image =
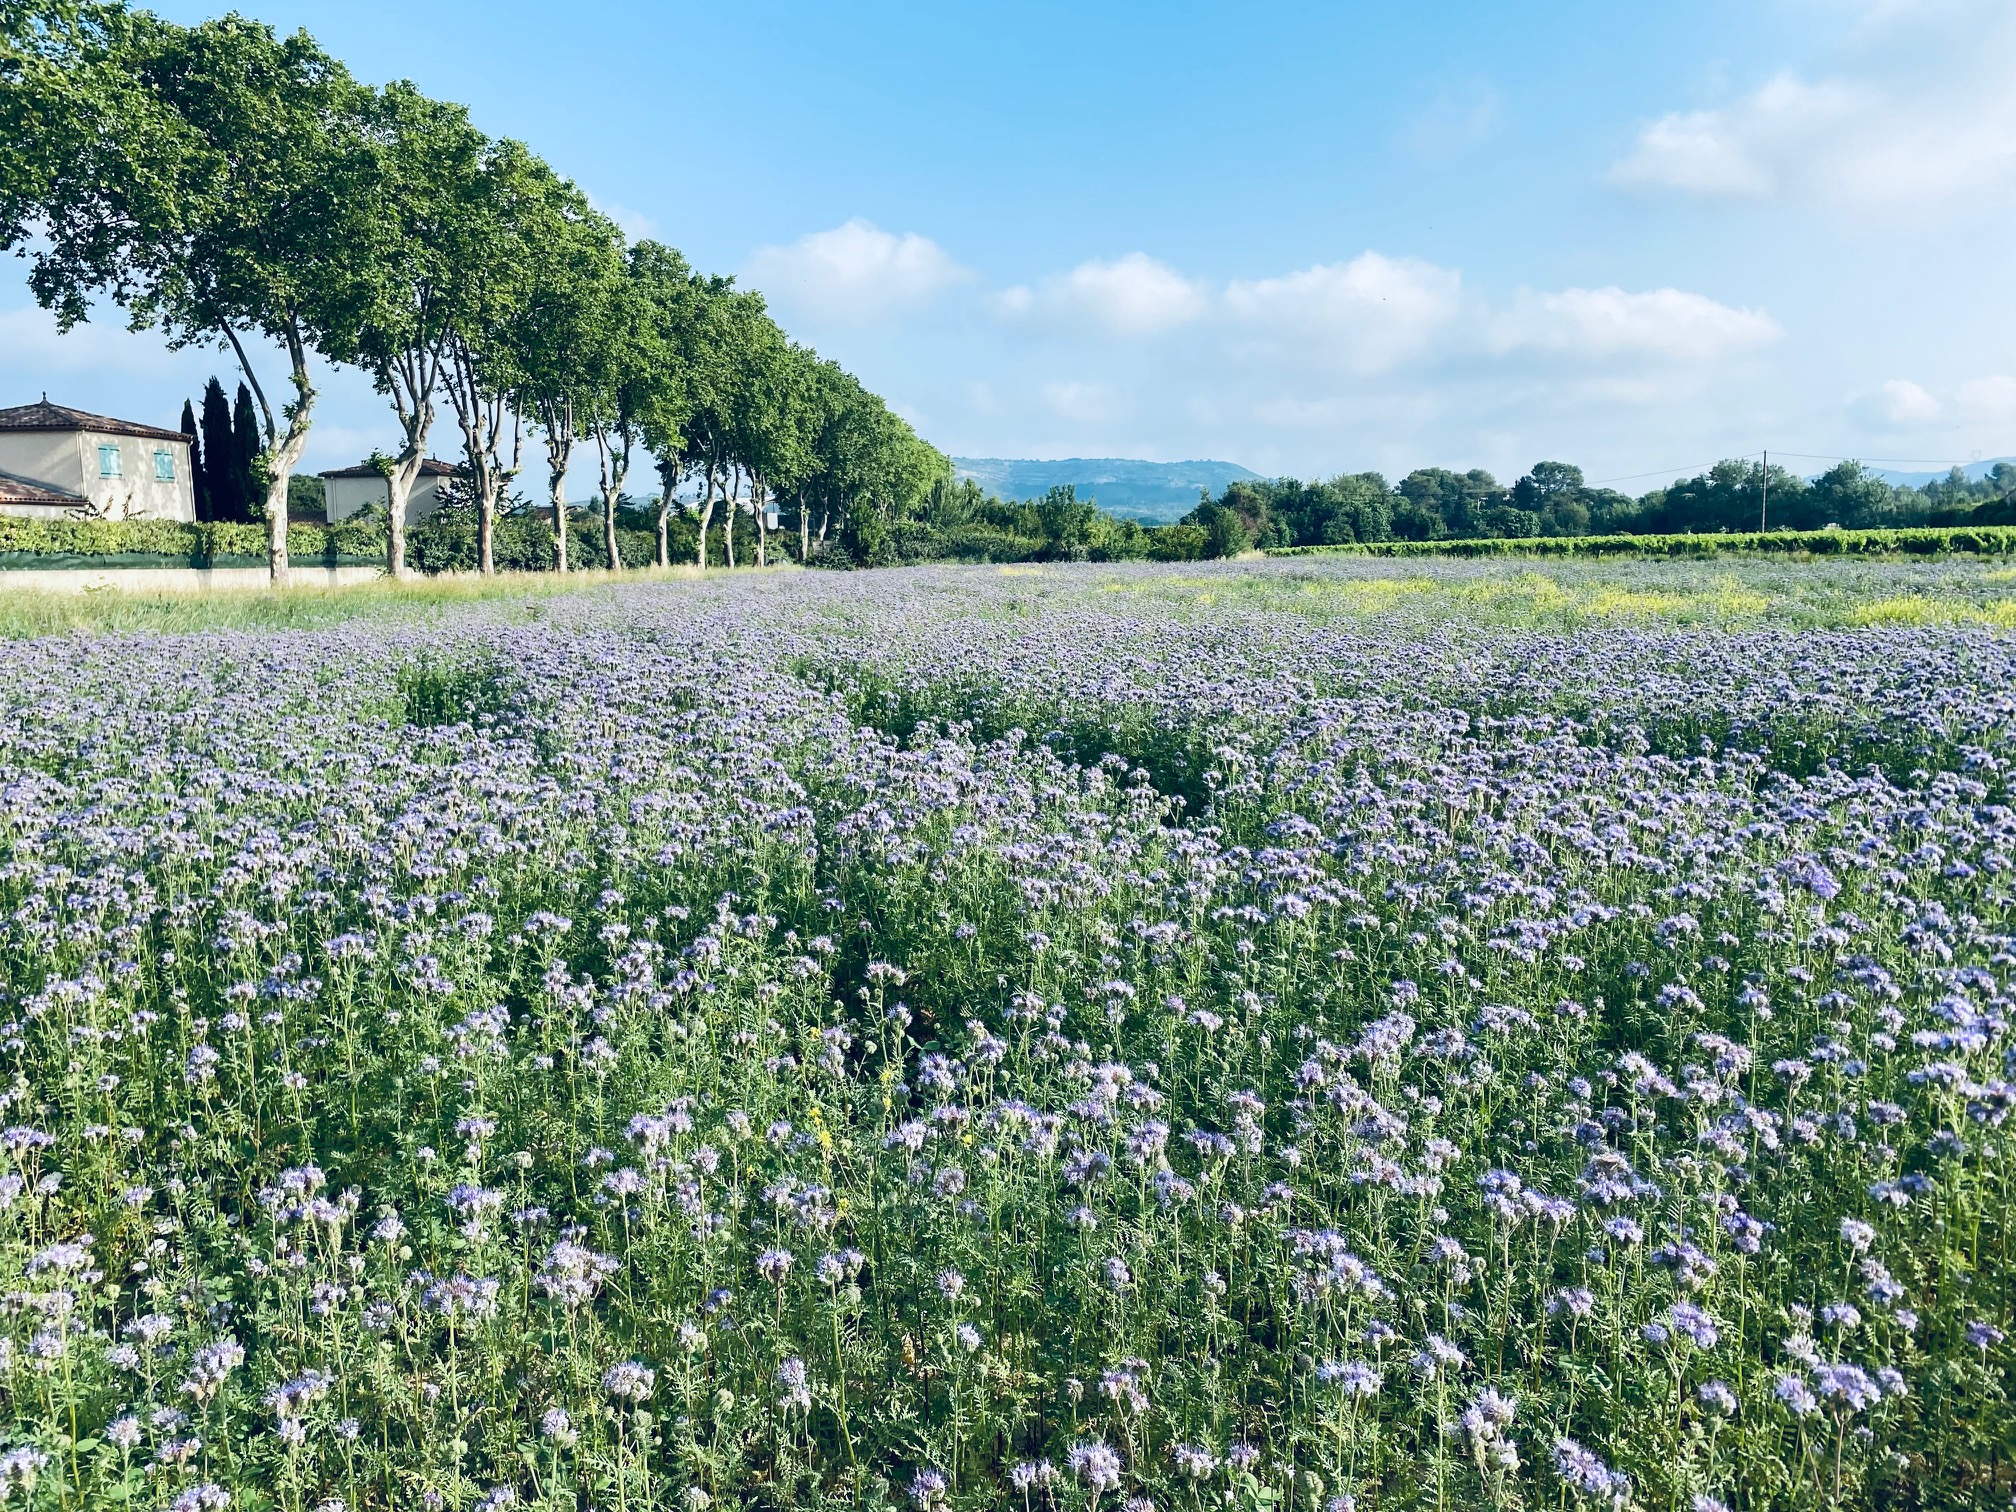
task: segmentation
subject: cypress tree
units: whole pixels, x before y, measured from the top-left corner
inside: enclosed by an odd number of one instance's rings
[[[213,518],[204,467],[200,435],[193,405],[186,398],[181,419],[181,431],[188,440],[194,517],[199,522],[207,522]]]
[[[236,452],[229,407],[220,382],[213,376],[204,390],[201,414],[202,449],[206,460],[205,473],[211,519],[238,523],[249,518],[242,509],[242,498],[237,487],[233,462]]]
[[[264,500],[257,481],[256,459],[264,449],[250,389],[242,381],[238,387],[233,419],[234,450],[233,469],[246,520],[264,519]]]

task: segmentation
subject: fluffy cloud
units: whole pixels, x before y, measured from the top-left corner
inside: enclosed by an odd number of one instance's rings
[[[788,245],[759,247],[744,269],[747,280],[778,302],[817,318],[843,322],[869,322],[924,305],[972,275],[933,240],[913,232],[899,236],[858,217],[834,228],[807,235]]]
[[[1700,363],[1770,344],[1784,336],[1779,323],[1763,310],[1731,307],[1700,294],[1669,287],[1637,293],[1611,286],[1598,289],[1571,288],[1554,293],[1524,293],[1493,325],[1491,343],[1500,351],[1530,350],[1601,362],[1629,359]]]
[[[1429,350],[1460,317],[1463,300],[1460,273],[1414,258],[1391,258],[1370,250],[1347,262],[1320,264],[1282,276],[1230,283],[1223,302],[1230,319],[1256,333],[1264,355],[1275,356],[1296,349],[1324,364],[1369,373],[1384,371]]]
[[[1883,382],[1874,398],[1874,408],[1884,421],[1893,426],[1920,425],[1937,421],[1944,411],[1938,399],[1919,384],[1908,380],[1894,379]]]
[[[1112,262],[1091,261],[1042,282],[999,290],[986,301],[996,315],[1046,338],[1096,350],[1102,337],[1149,338],[1184,331],[1184,343],[1211,364],[1340,377],[1368,378],[1412,369],[1501,366],[1512,358],[1598,367],[1699,365],[1775,342],[1784,332],[1771,315],[1672,287],[1635,293],[1616,287],[1521,293],[1501,303],[1467,291],[1460,272],[1425,260],[1366,251],[1354,258],[1213,287],[1139,252]]]
[[[1633,152],[1615,165],[1610,176],[1619,184],[1678,190],[1705,195],[1762,198],[1784,190],[1789,179],[1809,178],[1824,167],[1825,148],[1839,145],[1842,130],[1872,106],[1864,91],[1838,81],[1813,86],[1789,75],[1780,75],[1741,102],[1725,108],[1665,114],[1644,128]]]
[[[1965,381],[1941,394],[1907,379],[1891,379],[1851,399],[1846,408],[1851,421],[1877,435],[1907,433],[1926,438],[1941,437],[1936,446],[1981,446],[2007,451],[2007,430],[2016,420],[2016,375],[1990,374]]]
[[[1000,378],[979,389],[960,375],[970,442],[949,434],[945,443],[1000,455],[1226,455],[1259,467],[1303,468],[1311,457],[1404,471],[1426,458],[1499,467],[1564,450],[1560,431],[1631,432],[1754,425],[1751,356],[1784,340],[1785,331],[1770,313],[1683,289],[1568,288],[1498,292],[1471,287],[1458,269],[1419,258],[1367,251],[1350,258],[1215,284],[1145,256],[1091,264],[991,294]]]
[[[1069,323],[1089,321],[1109,333],[1124,336],[1148,335],[1193,321],[1206,311],[1209,296],[1206,286],[1183,277],[1171,267],[1138,251],[1112,261],[1090,260],[1034,288],[1019,285],[999,292],[989,302],[997,314],[1010,318],[1038,315]]]
[[[1668,113],[1644,125],[1631,151],[1612,166],[1610,177],[1620,185],[1718,198],[1796,201],[1854,213],[1921,213],[2016,187],[2016,100],[2005,84],[2016,59],[2016,21],[2006,7],[1954,2],[1950,4],[1859,4],[1862,68],[1811,79],[1783,71],[1748,94],[1712,108]]]
[[[1956,406],[1969,419],[2005,423],[2016,419],[2016,378],[2008,375],[1992,375],[1968,381],[1961,385],[1956,395]]]
[[[1520,293],[1501,306],[1465,291],[1459,272],[1422,261],[1367,252],[1349,262],[1319,265],[1276,278],[1234,282],[1225,290],[1224,309],[1250,349],[1272,361],[1299,354],[1319,365],[1369,376],[1428,363],[1473,365],[1536,356],[1585,366],[1703,364],[1780,340],[1783,328],[1763,310],[1731,307],[1698,293],[1671,288],[1634,292],[1615,287]],[[1246,333],[1266,334],[1257,344]]]
[[[619,202],[590,195],[591,205],[617,224],[627,238],[638,240],[654,238],[659,235],[659,225],[653,217]]]

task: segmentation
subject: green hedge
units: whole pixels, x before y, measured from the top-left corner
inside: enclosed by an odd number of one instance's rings
[[[79,520],[0,516],[0,564],[6,567],[101,566],[201,566],[265,564],[267,558],[266,526],[262,523],[187,523],[164,520]],[[364,563],[384,560],[383,526],[368,522],[329,525],[294,523],[289,528],[289,558],[307,564]]]
[[[1714,534],[1632,535],[1400,541],[1271,549],[1267,556],[1346,554],[1391,557],[1449,556],[1454,557],[1710,557],[1726,553],[1782,552],[1816,555],[1865,555],[2016,554],[2016,526],[1970,526],[1946,528],[1793,531]]]
[[[267,559],[265,525],[238,523],[191,524],[161,520],[54,520],[0,516],[0,572],[11,569],[264,565]],[[290,560],[300,565],[383,564],[386,548],[383,517],[347,520],[332,526],[297,522],[289,527]],[[472,509],[445,507],[413,525],[407,531],[409,565],[419,572],[475,571],[478,562],[476,518]],[[499,515],[492,547],[499,570],[546,571],[553,566],[553,532],[549,513],[526,511]],[[655,517],[650,511],[622,510],[618,517],[618,543],[627,567],[647,566],[657,560]],[[570,566],[583,569],[607,567],[599,514],[585,509],[569,517]],[[691,517],[672,517],[668,543],[674,564],[692,563],[697,545],[697,524]],[[754,562],[754,528],[738,520],[737,557],[740,562]],[[794,532],[771,541],[775,557],[795,556],[798,540]],[[723,563],[718,516],[709,542],[711,563]]]
[[[479,563],[477,519],[473,509],[447,505],[407,529],[408,562],[420,572],[475,571]],[[500,514],[493,534],[493,562],[499,571],[548,571],[554,566],[553,531],[550,512],[540,509]],[[648,567],[657,561],[656,512],[648,509],[619,509],[617,519],[617,544],[626,568]],[[568,532],[570,569],[593,570],[608,567],[599,508],[571,512]],[[668,546],[671,565],[691,565],[696,559],[698,522],[690,515],[674,514],[668,522]],[[750,520],[737,521],[736,559],[739,566],[754,563],[757,535]],[[799,538],[795,530],[770,534],[769,561],[795,560]],[[709,565],[725,565],[719,512],[709,526]]]

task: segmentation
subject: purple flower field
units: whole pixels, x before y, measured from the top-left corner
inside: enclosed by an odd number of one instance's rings
[[[1273,566],[1181,578],[1157,569],[954,570],[708,579],[303,631],[76,637],[0,645],[0,1507],[197,1509],[820,1508],[1325,1509],[2003,1507],[2016,1491],[2012,856],[2016,639],[1992,620],[1835,629],[1631,616],[1557,631],[1410,611],[1297,614]]]

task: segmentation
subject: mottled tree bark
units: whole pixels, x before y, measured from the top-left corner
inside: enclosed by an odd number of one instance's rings
[[[714,505],[714,495],[717,465],[711,457],[707,463],[704,475],[703,496],[698,513],[699,528],[696,565],[704,572],[706,566],[707,546]]]
[[[276,418],[235,331],[227,324],[222,329],[256,398],[264,421],[268,481],[265,506],[268,529],[269,586],[286,588],[292,579],[289,556],[287,495],[292,473],[305,449],[316,392],[308,373],[306,348],[297,327],[290,323],[285,340],[290,364],[290,378],[295,391],[295,402],[286,408],[287,430],[281,434]]]
[[[565,485],[574,437],[572,404],[570,399],[542,405],[549,473],[549,493],[555,539],[555,568],[564,575],[569,569]]]

